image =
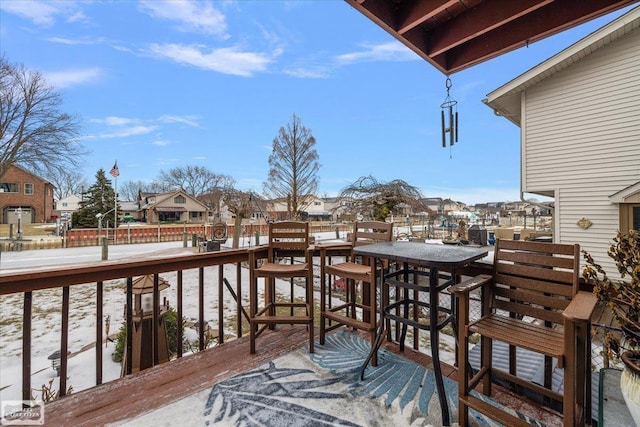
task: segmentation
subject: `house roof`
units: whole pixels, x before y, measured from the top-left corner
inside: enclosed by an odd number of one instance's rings
[[[203,208],[204,212],[208,209],[206,205],[194,197],[182,190],[176,190],[171,192],[165,193],[161,193],[155,194],[155,202],[146,204],[141,208],[145,209],[156,208],[160,205],[164,203],[168,200],[178,195],[181,195],[199,205]]]
[[[9,165],[8,169],[13,167],[22,171],[45,183],[45,184],[54,185],[49,181],[41,177],[19,165],[15,163]]]
[[[138,205],[137,201],[119,201],[121,211],[129,211],[129,212],[138,210]]]
[[[520,101],[522,92],[574,64],[596,51],[605,47],[612,42],[639,28],[640,24],[640,5],[567,48],[488,94],[483,102],[493,109],[496,114],[503,116],[518,126],[521,122],[521,105]]]
[[[463,0],[345,0],[346,2],[442,72],[448,75],[586,22],[634,3],[638,0],[581,0],[577,1],[523,0]]]
[[[613,194],[609,197],[612,203],[624,203],[630,198],[640,193],[640,181],[627,187]]]

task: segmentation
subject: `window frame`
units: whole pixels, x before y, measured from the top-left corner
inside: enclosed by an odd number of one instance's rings
[[[623,232],[627,232],[633,229],[634,219],[634,209],[636,209],[636,214],[637,216],[636,223],[640,224],[640,203],[620,203],[620,228]],[[640,225],[636,230],[640,233]]]
[[[20,193],[20,184],[15,182],[0,182],[0,192],[12,194]],[[12,186],[15,186],[16,190],[14,191],[10,191],[10,190]]]

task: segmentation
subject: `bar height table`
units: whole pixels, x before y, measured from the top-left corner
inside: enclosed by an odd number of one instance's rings
[[[403,267],[400,271],[389,272],[385,274],[381,291],[383,304],[385,304],[384,289],[390,285],[403,288],[404,292],[401,300],[383,306],[376,341],[361,369],[361,378],[364,379],[364,372],[371,359],[379,348],[384,338],[385,324],[389,318],[403,323],[399,348],[404,349],[404,341],[408,324],[421,329],[428,329],[430,334],[431,352],[438,396],[441,409],[443,425],[450,426],[450,417],[439,360],[439,331],[455,317],[455,310],[439,306],[439,293],[455,282],[456,269],[486,256],[489,250],[485,247],[473,247],[454,245],[431,244],[416,242],[395,241],[365,245],[354,248],[354,254],[369,257],[402,263]],[[416,305],[429,308],[429,325],[420,324],[409,318],[409,305]],[[416,267],[429,269],[429,280],[428,285],[408,282],[409,277],[413,274],[425,275],[424,271],[415,270]],[[429,292],[429,303],[417,299],[410,299],[409,290]],[[449,270],[452,278],[443,284],[439,284],[439,270]],[[403,316],[397,316],[391,312],[401,306],[404,310]],[[438,312],[444,312],[449,315],[439,322]],[[401,282],[396,277],[403,277]]]

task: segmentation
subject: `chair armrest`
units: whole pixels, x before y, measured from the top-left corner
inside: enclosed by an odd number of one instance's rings
[[[471,291],[490,282],[492,280],[492,276],[484,274],[482,274],[466,280],[449,288],[449,291],[453,293],[457,296],[462,296],[458,294],[467,294]]]
[[[315,245],[316,249],[322,251],[320,252],[341,251],[348,251],[352,249],[354,245],[347,243],[336,243],[334,244],[321,244]]]
[[[585,323],[589,321],[594,310],[597,304],[597,298],[595,294],[589,292],[579,291],[574,297],[562,314],[565,319],[569,321],[576,322]]]

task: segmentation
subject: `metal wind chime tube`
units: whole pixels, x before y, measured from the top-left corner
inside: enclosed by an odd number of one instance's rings
[[[441,105],[442,110],[441,115],[442,143],[442,147],[446,149],[447,143],[447,132],[449,135],[449,146],[452,146],[458,142],[458,122],[457,101],[450,97],[449,92],[452,85],[450,78],[447,78],[446,83],[447,95],[445,100]]]

